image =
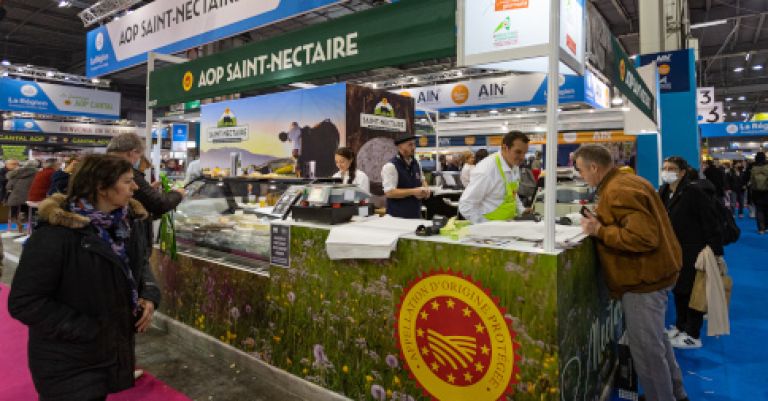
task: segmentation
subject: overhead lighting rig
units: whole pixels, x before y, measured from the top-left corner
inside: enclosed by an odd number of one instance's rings
[[[49,68],[45,68],[32,65],[20,65],[11,63],[4,60],[0,64],[0,77],[11,77],[45,81],[58,82],[74,85],[79,85],[104,89],[110,87],[110,80],[91,78],[79,75],[60,72]]]
[[[78,16],[82,21],[85,27],[91,26],[124,11],[129,9],[133,6],[142,2],[142,0],[102,0],[78,13]]]

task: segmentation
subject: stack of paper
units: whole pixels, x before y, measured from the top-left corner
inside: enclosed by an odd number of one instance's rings
[[[543,222],[523,221],[493,221],[472,225],[469,229],[469,234],[471,237],[484,238],[511,238],[519,241],[534,242],[543,242],[545,234],[545,225]],[[570,226],[556,225],[555,232],[555,240],[558,247],[567,247],[576,243],[583,239],[584,235],[580,226]]]
[[[333,260],[344,259],[388,259],[392,251],[396,249],[398,239],[402,236],[414,232],[419,225],[431,225],[430,221],[396,218],[389,216],[385,216],[380,218],[376,217],[364,221],[333,227],[326,241],[326,248],[329,258]]]

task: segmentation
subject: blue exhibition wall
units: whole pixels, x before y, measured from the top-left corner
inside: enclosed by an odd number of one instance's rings
[[[637,135],[637,144],[636,173],[647,180],[657,188],[660,184],[659,176],[660,176],[657,146],[658,141],[656,132],[651,134],[645,134]]]
[[[659,75],[660,81],[666,80],[668,75],[681,75],[688,80],[688,85],[671,86],[659,94],[661,128],[662,158],[676,155],[685,158],[691,165],[695,166],[699,165],[700,151],[700,144],[697,119],[696,103],[695,60],[692,48],[671,52],[659,53],[652,55],[644,55],[638,58],[639,64],[647,64],[655,60],[659,66]],[[638,148],[639,160],[656,153],[641,153]],[[687,77],[685,73],[687,68]]]

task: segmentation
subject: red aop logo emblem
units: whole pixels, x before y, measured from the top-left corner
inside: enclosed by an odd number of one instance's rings
[[[505,312],[485,289],[468,277],[448,271],[430,274],[415,280],[405,291],[397,313],[397,337],[402,359],[409,371],[426,393],[436,400],[477,401],[495,401],[511,393],[514,376],[518,371],[516,350],[518,346],[513,340],[515,336],[510,324],[504,317]]]

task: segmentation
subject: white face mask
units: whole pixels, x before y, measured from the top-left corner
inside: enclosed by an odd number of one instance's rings
[[[661,174],[661,178],[664,183],[671,184],[675,183],[679,178],[677,173],[676,172],[666,171],[662,171]]]

